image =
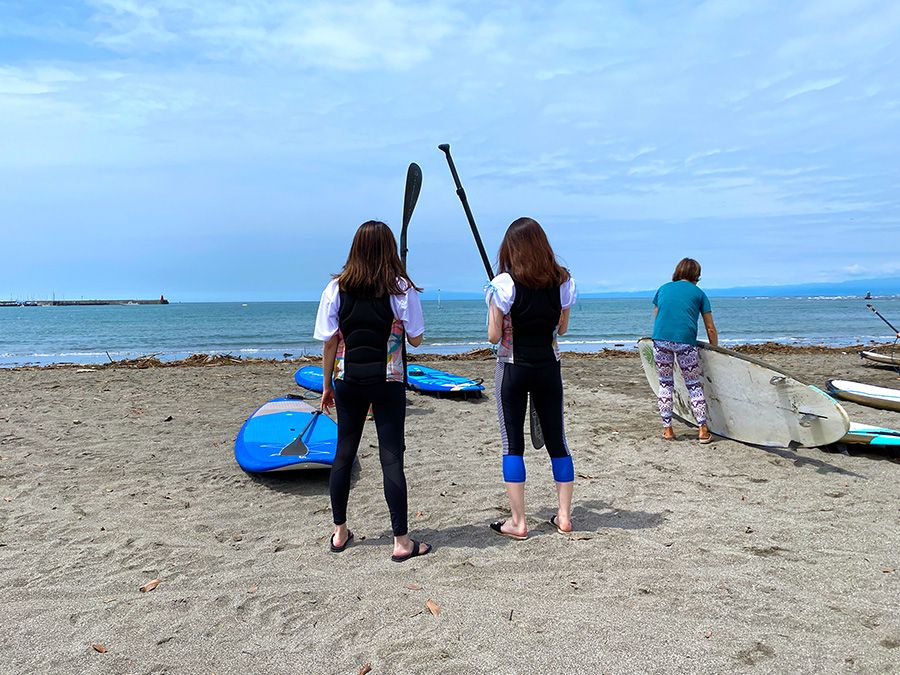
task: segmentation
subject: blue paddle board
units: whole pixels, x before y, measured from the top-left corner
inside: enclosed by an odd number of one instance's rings
[[[407,371],[408,386],[412,389],[423,392],[440,393],[461,393],[465,394],[482,392],[484,388],[480,381],[469,379],[417,364],[407,364]]]
[[[305,366],[296,371],[294,378],[296,383],[302,387],[317,392],[322,392],[323,388],[323,369],[319,366]]]
[[[407,364],[407,371],[408,384],[410,388],[421,392],[440,393],[460,393],[464,394],[479,393],[484,390],[483,384],[479,381],[469,379],[417,364]],[[305,366],[297,371],[294,376],[295,382],[300,386],[313,391],[321,392],[323,385],[323,369],[318,366]]]
[[[235,443],[235,458],[243,469],[250,472],[265,472],[322,468],[330,468],[334,460],[337,442],[337,425],[331,418],[319,412],[308,403],[298,399],[284,397],[271,400],[256,410],[244,424],[238,434]]]

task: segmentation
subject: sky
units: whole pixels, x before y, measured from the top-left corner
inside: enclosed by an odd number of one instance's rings
[[[583,292],[643,290],[667,281],[677,260],[688,255],[703,263],[703,285],[718,288],[900,276],[900,4],[893,0],[615,1],[414,1],[112,0],[0,2],[0,298],[166,297],[182,300],[313,300],[344,261],[353,233],[363,220],[382,219],[399,231],[406,167],[413,160],[423,168],[423,188],[409,232],[409,270],[415,282],[431,291],[479,291],[485,275],[439,144],[448,141],[484,240],[492,258],[509,222],[526,215],[538,219]]]

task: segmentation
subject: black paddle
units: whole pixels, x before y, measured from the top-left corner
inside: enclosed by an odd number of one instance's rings
[[[316,410],[312,415],[309,421],[296,438],[282,449],[279,454],[285,456],[296,456],[305,457],[309,450],[302,438],[317,419],[319,415],[323,414],[321,410]]]
[[[407,230],[420,193],[422,181],[422,174],[420,166],[414,162],[409,164],[407,175],[404,194],[403,216],[399,247],[401,261],[405,273],[408,250],[407,245]],[[407,357],[406,335],[405,330],[402,339],[402,357],[404,372],[404,385],[408,387],[408,380],[406,363]]]
[[[461,202],[482,260],[489,282],[493,279],[494,274],[479,233],[464,190],[450,152],[450,146],[447,142],[439,145],[438,149],[444,152],[456,187],[456,193]],[[533,405],[532,397],[529,397],[529,409],[530,433],[533,446],[537,449],[543,447],[544,441],[539,419]]]
[[[890,323],[872,304],[868,303],[865,305],[869,309],[877,316],[886,324],[888,325],[895,334],[900,333],[897,328]]]

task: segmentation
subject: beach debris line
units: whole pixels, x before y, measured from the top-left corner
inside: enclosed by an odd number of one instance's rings
[[[142,586],[138,589],[143,593],[147,593],[152,591],[158,587],[162,580],[160,578],[156,578],[151,580]]]

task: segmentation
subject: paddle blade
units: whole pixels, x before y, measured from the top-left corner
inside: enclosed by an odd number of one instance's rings
[[[533,404],[533,400],[529,396],[529,409],[530,433],[532,444],[535,449],[541,449],[544,445],[544,441],[543,434],[539,419]]]
[[[408,168],[404,198],[403,223],[403,231],[407,228],[410,221],[418,199],[422,183],[422,174],[420,166],[415,163],[411,163]]]

